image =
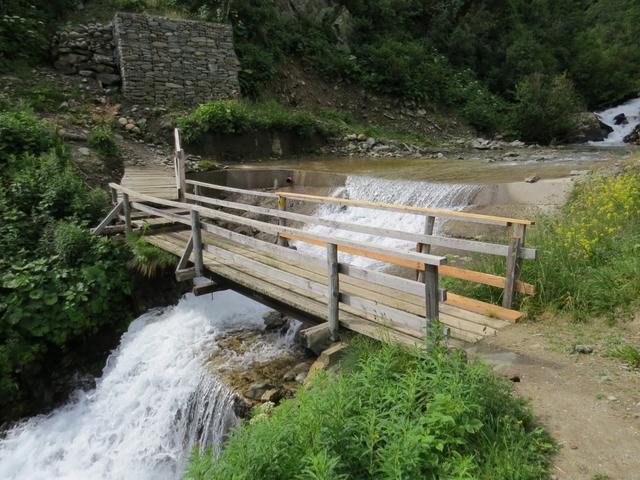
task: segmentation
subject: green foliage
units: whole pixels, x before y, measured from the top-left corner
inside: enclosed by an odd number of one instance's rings
[[[147,242],[143,236],[131,233],[128,239],[127,243],[133,254],[133,258],[129,262],[129,267],[139,272],[146,278],[152,278],[158,275],[162,271],[170,268],[174,268],[177,263],[176,257],[162,250]]]
[[[223,101],[215,101],[200,105],[189,115],[179,118],[177,123],[183,132],[185,141],[194,142],[202,135],[209,132],[231,134],[265,130],[289,131],[301,136],[307,136],[317,133],[325,135],[329,135],[336,132],[335,126],[330,123],[317,118],[306,112],[286,109],[276,102],[251,103],[235,100],[227,100]]]
[[[30,110],[22,108],[23,109],[0,111],[0,164],[6,163],[10,156],[25,153],[38,154],[47,150],[53,145],[54,139],[52,128],[46,123],[38,119]]]
[[[29,399],[28,385],[33,382],[32,372],[42,372],[46,356],[64,350],[70,343],[89,335],[104,327],[121,328],[129,317],[131,285],[126,266],[130,256],[127,249],[114,245],[109,239],[88,235],[88,225],[97,223],[105,213],[107,206],[106,193],[100,190],[89,190],[76,173],[63,146],[59,145],[43,153],[54,142],[48,128],[29,112],[4,112],[0,117],[0,124],[7,134],[0,140],[6,152],[10,145],[10,155],[4,157],[6,163],[0,171],[0,406],[2,410],[18,403],[24,406]]]
[[[564,140],[575,130],[577,114],[585,109],[575,90],[572,83],[564,74],[550,78],[537,74],[525,78],[516,85],[516,98],[517,102],[513,109],[512,128],[519,133],[523,140],[545,143]]]
[[[607,353],[607,355],[614,358],[618,358],[628,364],[631,368],[640,369],[640,348],[636,346],[632,345],[625,345],[617,347],[610,349]]]
[[[597,176],[577,187],[565,207],[558,213],[541,218],[527,233],[527,244],[538,249],[538,258],[534,261],[524,261],[520,278],[536,285],[535,297],[520,298],[522,308],[527,309],[531,316],[547,311],[571,315],[576,321],[596,316],[613,317],[617,314],[629,314],[637,306],[640,295],[640,264],[638,255],[640,251],[640,194],[637,170],[631,169],[614,178]],[[448,279],[443,282],[452,291],[495,302],[502,292],[492,287]],[[474,261],[473,269],[501,275],[505,273],[505,259],[492,257]]]
[[[270,415],[261,415],[259,420],[246,423],[232,434],[217,459],[211,454],[194,456],[185,478],[194,480],[215,479],[318,479],[375,478],[539,479],[548,477],[549,457],[554,447],[545,432],[534,425],[531,414],[522,401],[513,397],[509,385],[495,377],[486,366],[467,361],[462,354],[436,346],[426,351],[406,351],[399,347],[362,342],[354,355],[355,368],[332,379],[322,372],[314,377],[311,388],[300,390],[295,399],[283,401]]]
[[[113,170],[118,166],[118,162],[121,158],[121,152],[113,134],[112,129],[110,125],[98,125],[93,127],[88,138],[88,145],[95,150],[96,150],[105,163],[106,168],[109,170]]]

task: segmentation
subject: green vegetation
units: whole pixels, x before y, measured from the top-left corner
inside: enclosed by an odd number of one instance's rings
[[[174,268],[177,262],[176,257],[162,250],[147,242],[144,237],[133,232],[126,241],[134,257],[129,262],[130,268],[137,271],[146,278],[152,278],[158,275],[159,272],[169,268]]]
[[[263,130],[289,131],[301,136],[309,136],[315,133],[326,135],[336,133],[337,129],[333,122],[324,121],[306,112],[288,110],[275,102],[253,103],[235,100],[227,100],[223,101],[214,101],[199,106],[190,114],[178,119],[178,126],[183,130],[185,142],[193,142],[205,133],[212,132],[232,134]]]
[[[640,292],[640,263],[638,257],[640,245],[640,174],[635,167],[615,177],[595,176],[577,186],[568,202],[558,214],[543,219],[529,230],[527,243],[538,249],[538,260],[531,262],[524,262],[521,276],[523,280],[536,284],[537,294],[531,298],[522,298],[522,308],[526,308],[532,316],[546,311],[569,314],[576,319],[584,319],[594,316],[612,316],[629,313],[637,306]],[[495,288],[446,279],[445,283],[454,291],[496,301],[499,295]],[[478,270],[504,275],[504,260],[492,258],[482,261],[477,266]]]
[[[0,356],[0,408],[7,414],[29,410],[30,392],[26,386],[45,373],[67,347],[106,326],[116,329],[125,327],[130,314],[130,280],[125,267],[130,255],[127,250],[116,246],[108,239],[89,235],[88,226],[96,224],[104,214],[108,205],[106,193],[101,190],[89,190],[71,166],[67,150],[51,135],[51,128],[27,110],[13,110],[0,113],[0,147],[2,167],[0,171]]]
[[[347,364],[353,364],[351,371],[345,369],[334,379],[321,372],[314,377],[311,388],[300,390],[295,399],[285,401],[268,413],[259,414],[232,434],[217,460],[212,454],[194,455],[185,477],[192,480],[219,479],[229,480],[254,479],[383,479],[394,478],[519,479],[542,479],[548,477],[549,455],[555,448],[546,433],[535,425],[524,402],[513,397],[508,383],[495,377],[487,366],[474,362],[467,362],[463,354],[435,346],[426,351],[411,351],[361,340]]]
[[[611,348],[606,354],[611,357],[619,359],[628,364],[631,368],[640,369],[640,347],[632,345],[625,345],[617,347]]]

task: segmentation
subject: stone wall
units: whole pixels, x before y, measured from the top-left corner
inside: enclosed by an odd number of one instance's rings
[[[113,29],[111,23],[107,24],[92,23],[85,25],[78,25],[65,28],[54,36],[52,46],[52,54],[54,61],[54,66],[59,70],[67,74],[78,74],[85,77],[95,78],[105,87],[119,84],[120,80],[114,55]]]
[[[114,19],[114,34],[124,96],[130,101],[145,104],[163,104],[170,101],[186,104],[193,104],[236,96],[240,92],[238,78],[239,63],[233,47],[232,27],[226,24],[180,20],[119,12]]]

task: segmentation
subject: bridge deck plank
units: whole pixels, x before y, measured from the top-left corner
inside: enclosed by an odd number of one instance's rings
[[[268,252],[252,250],[243,245],[210,233],[203,233],[203,243],[230,253],[224,260],[208,252],[204,252],[204,263],[206,268],[213,273],[265,295],[288,304],[315,317],[326,320],[327,314],[326,300],[323,295],[318,293],[317,286],[327,284],[326,271],[306,262]],[[348,297],[362,298],[367,305],[376,304],[386,312],[388,307],[399,311],[392,330],[384,327],[390,325],[387,316],[371,310],[355,308],[360,303],[340,304],[340,321],[348,328],[373,337],[389,336],[391,331],[403,343],[414,343],[423,335],[421,330],[402,322],[402,312],[407,312],[410,318],[424,315],[425,310],[424,299],[405,292],[340,274],[341,291]],[[473,343],[487,335],[495,335],[498,329],[508,326],[508,322],[441,303],[440,321],[450,328],[451,338]],[[148,237],[150,242],[177,255],[181,255],[190,235],[185,231],[152,235]],[[286,278],[300,278],[300,283],[296,285],[271,277],[261,267],[260,272],[247,266],[251,261],[282,271]],[[310,281],[316,286],[316,292],[299,287]],[[230,256],[237,259],[246,258],[247,262],[229,260]],[[372,330],[383,329],[376,333]]]

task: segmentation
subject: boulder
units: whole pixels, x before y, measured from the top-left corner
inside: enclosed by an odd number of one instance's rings
[[[576,122],[577,126],[573,135],[568,140],[569,143],[583,143],[603,141],[613,130],[613,128],[602,122],[598,116],[593,113],[587,112],[578,115]]]
[[[262,400],[263,395],[273,388],[273,385],[263,382],[256,382],[249,386],[249,387],[244,394],[245,397],[249,399],[258,401]]]
[[[640,145],[640,124],[635,127],[635,128],[632,133],[631,133],[625,137],[624,138],[624,142],[627,143],[638,145]]]
[[[627,116],[623,113],[620,113],[614,117],[614,124],[617,125],[624,125],[628,124],[628,120]]]
[[[277,311],[269,311],[262,316],[266,329],[270,330],[275,329],[282,327],[286,323],[287,319],[283,314]]]

